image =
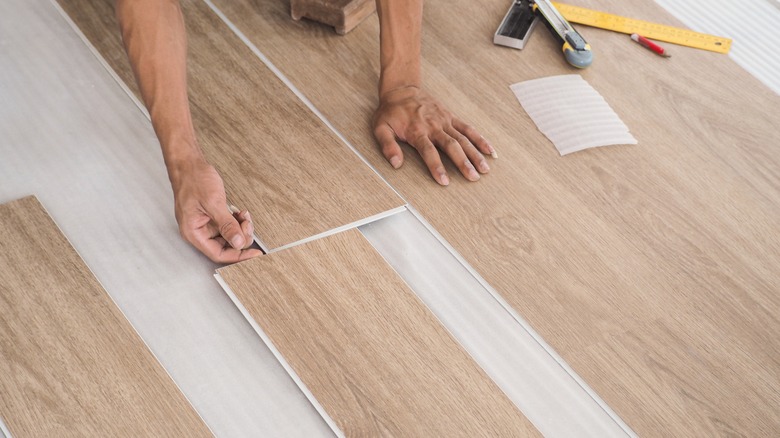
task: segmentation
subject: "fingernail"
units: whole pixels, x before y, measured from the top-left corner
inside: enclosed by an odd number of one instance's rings
[[[488,164],[485,160],[482,160],[479,164],[479,168],[481,172],[485,173],[490,171],[490,168]]]
[[[446,173],[442,172],[441,174],[440,172],[440,180],[441,184],[445,186],[449,185],[450,182],[448,177]]]
[[[231,205],[228,206],[230,212],[234,214],[239,213],[240,213],[240,211],[236,206],[231,204]]]
[[[467,168],[467,178],[471,180],[477,180],[479,179],[479,175],[473,165],[469,160],[465,164]]]
[[[236,249],[240,249],[243,247],[244,241],[243,237],[239,235],[235,235],[231,240],[231,245]]]
[[[400,167],[401,163],[401,158],[397,155],[390,158],[390,163],[393,168],[397,169]]]

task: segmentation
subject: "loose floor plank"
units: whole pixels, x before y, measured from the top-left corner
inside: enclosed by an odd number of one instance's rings
[[[186,0],[182,2],[188,34],[188,74],[191,108],[199,142],[209,160],[221,174],[231,203],[251,211],[258,236],[269,250],[403,206],[403,201],[314,115],[219,19],[202,1]],[[59,3],[117,74],[140,99],[128,60],[124,54],[111,0],[60,0]]]
[[[467,354],[357,230],[351,230],[277,253],[220,269],[219,273],[232,292],[346,436],[538,436],[536,430]]]
[[[210,431],[175,385],[36,199],[28,197],[0,206],[0,301],[0,414],[13,437],[60,436],[211,436]]]
[[[327,27],[288,19],[285,2],[269,0],[215,0],[215,4],[252,41],[495,288],[511,303],[639,434],[653,436],[663,429],[707,435],[714,429],[757,435],[780,433],[778,409],[762,402],[780,391],[780,379],[756,380],[758,375],[777,375],[780,338],[766,334],[780,332],[780,320],[737,310],[748,303],[773,315],[780,313],[780,159],[775,150],[780,141],[776,118],[780,98],[724,55],[672,46],[673,58],[665,60],[632,43],[625,35],[589,28],[580,28],[596,53],[593,66],[578,72],[607,99],[639,141],[639,146],[621,146],[582,152],[561,159],[517,103],[508,86],[519,81],[576,72],[564,62],[558,43],[541,28],[522,52],[492,45],[491,37],[507,9],[506,0],[431,2],[425,4],[423,59],[425,86],[456,113],[479,129],[497,148],[500,158],[490,162],[493,171],[475,184],[456,176],[448,189],[437,187],[412,149],[405,148],[405,167],[395,172],[383,158],[371,134],[370,117],[377,104],[378,26],[374,16],[345,37],[334,36]],[[608,341],[630,332],[652,344],[657,368],[671,371],[656,375],[655,386],[629,385],[635,375],[616,365],[626,358],[644,357],[641,343]],[[576,5],[672,25],[682,25],[653,2],[571,0]],[[755,357],[749,364],[729,355],[727,346],[707,341],[720,334],[704,321],[712,319],[733,326]],[[667,401],[693,394],[678,376],[707,375],[709,365],[720,361],[740,378],[693,382],[698,403],[670,406]],[[667,344],[651,343],[653,324],[663,324],[678,341]],[[693,352],[703,360],[689,364],[684,351]],[[686,331],[698,332],[699,342],[683,335]],[[721,394],[740,393],[742,398],[721,398]],[[664,323],[669,317],[686,324]]]

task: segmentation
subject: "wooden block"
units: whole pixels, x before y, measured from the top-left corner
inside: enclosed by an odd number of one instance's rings
[[[462,348],[357,230],[351,230],[280,252],[224,268],[218,271],[235,296],[346,436],[417,436],[422,437],[537,436],[538,432]]]
[[[400,207],[405,203],[295,96],[217,16],[203,1],[183,0],[182,6],[188,33],[188,79],[191,110],[199,142],[206,156],[222,175],[230,203],[251,212],[257,234],[266,247],[273,249]],[[121,78],[140,98],[129,62],[124,54],[111,0],[60,0],[59,3]]]
[[[13,437],[63,436],[124,437],[149,436],[212,436],[209,430],[146,346],[36,199],[28,197],[0,206],[0,302],[0,415]]]
[[[294,20],[299,20],[302,18],[307,18],[328,25],[333,26],[338,34],[343,35],[347,33],[353,29],[376,10],[376,5],[375,0],[290,0],[291,15]]]
[[[370,116],[377,106],[378,26],[373,20],[355,29],[351,38],[325,39],[315,29],[303,30],[286,19],[284,6],[274,1],[214,0],[217,5],[417,209],[470,264],[578,371],[593,370],[603,378],[588,381],[639,434],[655,435],[651,425],[670,421],[669,431],[708,430],[708,426],[685,421],[720,421],[745,435],[763,436],[768,427],[780,428],[775,407],[765,403],[774,387],[761,385],[748,365],[729,355],[727,347],[712,343],[714,357],[722,358],[739,379],[717,381],[711,386],[695,381],[697,397],[704,403],[685,406],[668,406],[666,399],[689,388],[674,375],[707,375],[710,362],[695,362],[691,371],[676,359],[688,341],[670,344],[668,354],[658,354],[661,385],[628,394],[611,391],[610,385],[627,384],[633,378],[599,363],[619,363],[623,357],[643,357],[638,343],[621,342],[604,351],[602,359],[579,358],[581,349],[633,330],[641,331],[660,318],[674,317],[696,325],[696,309],[717,297],[718,313],[734,321],[744,337],[764,340],[765,348],[780,352],[780,338],[763,336],[767,329],[780,333],[777,319],[758,320],[736,311],[747,296],[775,315],[780,313],[780,160],[776,108],[780,108],[780,98],[724,55],[675,46],[673,59],[666,60],[632,43],[626,35],[585,27],[579,29],[593,47],[596,60],[588,69],[576,71],[565,62],[557,42],[544,30],[537,31],[523,51],[492,45],[491,38],[507,9],[506,0],[426,2],[423,28],[423,70],[426,88],[493,143],[501,158],[489,162],[493,171],[476,183],[467,183],[448,162],[452,183],[445,189],[436,186],[414,150],[405,146],[405,165],[396,172],[387,163],[369,129]],[[516,101],[508,86],[519,81],[577,72],[600,93],[625,122],[640,144],[585,151],[561,158]],[[654,2],[572,1],[579,6],[676,26],[681,25]],[[744,391],[744,416],[761,417],[761,428],[734,422],[733,408],[719,405],[720,394]],[[756,354],[763,368],[778,370],[776,363]],[[674,336],[685,341],[685,326],[673,325]],[[322,87],[321,71],[328,73],[330,87]]]

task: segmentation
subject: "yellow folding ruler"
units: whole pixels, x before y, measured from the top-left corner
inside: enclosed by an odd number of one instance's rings
[[[726,38],[702,33],[616,15],[555,2],[553,4],[565,19],[571,22],[627,34],[637,33],[647,38],[656,40],[725,54],[729,52],[733,40]]]

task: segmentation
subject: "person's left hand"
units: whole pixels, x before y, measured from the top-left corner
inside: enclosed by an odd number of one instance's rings
[[[380,99],[380,105],[374,114],[373,123],[374,134],[382,149],[383,154],[394,168],[399,168],[403,162],[403,153],[396,140],[406,142],[417,150],[435,180],[440,184],[445,186],[449,184],[449,178],[441,159],[440,152],[445,153],[468,181],[476,181],[480,179],[480,175],[489,172],[490,168],[483,154],[496,156],[494,148],[474,128],[457,118],[432,96],[420,88],[410,86],[387,92]]]

